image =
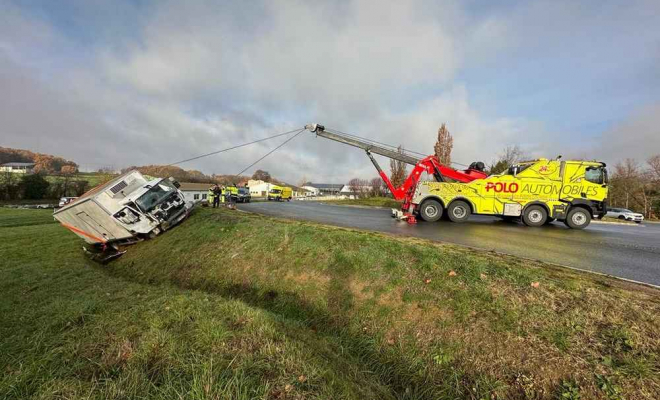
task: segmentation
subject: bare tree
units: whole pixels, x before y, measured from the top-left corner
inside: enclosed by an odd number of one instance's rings
[[[383,196],[384,194],[384,183],[381,177],[376,177],[371,179],[370,183],[372,196]]]
[[[348,182],[349,190],[354,194],[359,194],[361,189],[360,188],[361,183],[359,178],[353,178]]]
[[[453,138],[446,126],[443,122],[441,126],[438,130],[436,143],[434,147],[435,154],[438,159],[440,163],[447,166],[451,164],[451,154],[453,147]]]
[[[406,178],[407,172],[407,168],[406,164],[402,161],[392,159],[390,162],[390,168],[391,174],[390,179],[394,187],[398,187],[402,185]],[[403,149],[401,145],[396,149],[399,153],[403,154]]]
[[[623,201],[623,205],[626,209],[630,208],[631,203],[634,197],[635,192],[639,190],[641,181],[641,177],[639,165],[634,159],[627,158],[623,163],[620,162],[615,165],[614,170],[614,175],[612,181],[612,186],[615,196],[621,198]]]
[[[501,173],[505,171],[512,165],[517,163],[521,161],[526,157],[523,152],[518,145],[506,146],[500,154],[497,161],[489,167],[489,174],[497,174]]]

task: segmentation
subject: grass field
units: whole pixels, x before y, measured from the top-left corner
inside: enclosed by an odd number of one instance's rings
[[[342,205],[352,205],[363,206],[376,207],[393,208],[397,208],[397,209],[401,207],[401,203],[397,201],[392,198],[386,197],[371,197],[367,198],[352,199],[340,200],[331,200],[323,201],[324,203]]]
[[[180,226],[154,239],[132,246],[122,258],[102,267],[84,258],[78,238],[53,222],[49,211],[0,209],[0,399],[176,398],[247,399],[660,399],[660,298],[657,291],[499,255],[473,252],[459,247],[214,209],[199,209]]]

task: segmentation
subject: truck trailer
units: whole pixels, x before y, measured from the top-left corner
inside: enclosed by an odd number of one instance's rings
[[[178,189],[179,185],[173,178],[160,178],[148,180],[137,170],[133,170],[89,191],[79,198],[54,212],[54,218],[89,244],[104,249],[108,246],[118,249],[120,245],[132,243],[143,239],[153,237],[179,223],[188,216],[193,207],[193,203],[185,201],[183,193]]]

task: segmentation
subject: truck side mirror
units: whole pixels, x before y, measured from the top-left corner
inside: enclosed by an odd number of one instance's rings
[[[180,183],[173,177],[169,177],[169,179],[176,188],[179,189],[180,187]]]

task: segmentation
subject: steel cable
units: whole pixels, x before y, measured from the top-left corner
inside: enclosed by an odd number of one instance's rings
[[[209,156],[221,153],[238,148],[242,147],[261,142],[296,132],[300,133],[300,129],[295,129],[290,131],[278,134],[265,138],[246,143],[234,146],[220,150],[198,156],[168,164],[165,166],[170,166],[179,164],[195,160]]]
[[[263,156],[253,163],[248,166],[234,176],[238,176],[261,161],[274,152],[295,138],[301,133],[306,130],[303,128],[299,129],[295,135],[289,138],[285,141]]]

